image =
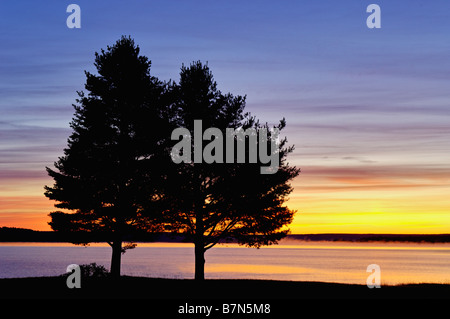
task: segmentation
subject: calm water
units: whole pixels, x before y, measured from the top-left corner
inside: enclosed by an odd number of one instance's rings
[[[245,248],[234,245],[218,246],[206,252],[206,278],[238,278],[336,282],[365,284],[368,274],[366,270],[369,264],[378,264],[381,268],[381,284],[418,283],[422,282],[441,283],[450,283],[450,244],[390,244],[382,243],[284,242],[280,245],[258,249]],[[0,278],[58,275],[64,273],[69,264],[85,264],[95,262],[109,268],[111,247],[99,245],[84,247],[62,244],[29,243],[25,244],[3,243],[0,247]],[[194,250],[192,245],[155,243],[141,245],[123,255],[122,274],[128,275],[170,278],[194,278]]]

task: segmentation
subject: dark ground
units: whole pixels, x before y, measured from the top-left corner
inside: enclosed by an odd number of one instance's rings
[[[432,318],[447,313],[450,296],[450,285],[439,285],[421,284],[398,286],[386,286],[370,289],[364,285],[353,285],[315,282],[277,281],[263,280],[207,280],[201,284],[191,280],[165,279],[124,276],[118,280],[85,278],[81,279],[81,288],[67,289],[65,277],[48,277],[5,279],[0,279],[0,306],[3,312],[16,315],[24,314],[60,317],[70,315],[86,318],[105,317],[117,318],[125,314],[127,318],[255,318],[273,319],[286,318],[359,318],[380,316],[390,318],[417,317],[424,314]],[[205,306],[211,308],[210,313],[186,313],[186,310]],[[239,305],[248,312],[238,312],[236,305]],[[255,313],[255,309],[265,312]]]
[[[173,279],[165,279],[125,276],[115,280],[108,278],[81,278],[81,288],[69,289],[66,285],[66,277],[47,277],[0,279],[0,299],[136,299],[159,300],[172,299],[176,300],[189,299],[207,300],[242,299],[300,300],[315,299],[364,299],[368,300],[379,299],[450,299],[450,285],[430,284],[417,284],[394,286],[386,286],[370,289],[364,285],[357,285],[330,283],[262,280],[206,280],[200,283],[193,280]]]

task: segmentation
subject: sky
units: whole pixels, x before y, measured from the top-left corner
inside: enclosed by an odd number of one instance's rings
[[[44,170],[62,155],[71,131],[69,127],[78,90],[84,90],[85,70],[95,73],[94,53],[113,44],[123,35],[130,35],[141,48],[141,53],[152,61],[151,73],[163,80],[178,80],[181,65],[198,60],[208,63],[221,91],[247,96],[247,110],[264,122],[274,123],[285,116],[288,125],[283,132],[296,149],[288,159],[291,164],[300,167],[302,172],[292,183],[294,189],[286,205],[298,211],[290,228],[292,233],[450,233],[450,2],[445,0],[427,1],[382,1],[378,0],[320,1],[72,1],[22,1],[2,0],[0,4],[0,226],[50,230],[48,213],[55,210],[53,203],[43,195],[45,185],[54,184]],[[366,7],[373,2],[381,7],[381,29],[368,29]],[[68,29],[66,8],[73,2],[81,7],[81,28]]]

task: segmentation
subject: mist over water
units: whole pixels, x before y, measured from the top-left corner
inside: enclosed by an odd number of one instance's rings
[[[290,241],[282,241],[280,245],[258,249],[241,247],[234,244],[219,245],[206,252],[205,274],[207,279],[260,279],[331,282],[365,284],[368,274],[366,270],[369,264],[378,264],[381,269],[381,284],[419,283],[450,283],[450,244],[384,243],[318,242]],[[109,268],[111,250],[110,246],[96,245],[85,247],[66,244],[26,243],[21,244],[3,243],[0,247],[0,278],[52,276],[63,274],[69,264],[86,264],[95,262]],[[191,244],[169,243],[142,244],[123,255],[122,266],[122,275],[168,278],[194,279],[194,249]]]

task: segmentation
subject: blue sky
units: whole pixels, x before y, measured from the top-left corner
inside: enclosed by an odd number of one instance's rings
[[[336,179],[373,178],[368,186],[363,180],[360,187],[371,186],[373,181],[382,181],[385,176],[394,177],[396,185],[414,184],[447,187],[450,174],[450,105],[450,2],[446,1],[199,1],[4,1],[0,2],[0,191],[5,196],[42,196],[42,185],[52,182],[45,176],[44,167],[50,165],[60,156],[70,133],[69,124],[77,91],[84,88],[84,70],[94,71],[94,52],[113,44],[122,35],[131,35],[152,62],[152,74],[164,80],[177,80],[181,64],[198,60],[207,61],[222,91],[247,96],[247,109],[263,121],[273,122],[284,116],[287,120],[286,136],[297,148],[290,161],[304,169],[292,198],[300,212],[315,214],[313,207],[302,206],[303,192],[323,200],[326,187],[347,188],[347,182],[336,184]],[[368,29],[365,22],[368,15],[366,8],[372,2],[381,6],[382,29]],[[66,25],[66,8],[71,2],[81,6],[81,29],[68,29]],[[0,216],[9,216],[10,210],[0,208]]]

